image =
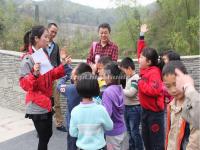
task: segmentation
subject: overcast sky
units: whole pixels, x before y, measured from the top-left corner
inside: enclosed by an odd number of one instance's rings
[[[73,2],[89,6],[96,8],[109,8],[114,7],[113,1],[112,3],[111,1],[113,0],[70,0]],[[137,0],[137,3],[142,5],[146,5],[155,1],[157,0]]]

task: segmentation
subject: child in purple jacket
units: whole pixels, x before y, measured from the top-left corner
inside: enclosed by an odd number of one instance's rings
[[[105,132],[106,136],[107,148],[109,150],[126,150],[128,149],[126,129],[125,125],[124,116],[124,109],[125,111],[124,102],[124,98],[123,89],[121,85],[120,86],[121,72],[116,62],[110,62],[105,66],[104,71],[104,79],[106,83],[107,87],[104,92],[102,98],[102,103],[108,112],[114,124],[113,130]]]

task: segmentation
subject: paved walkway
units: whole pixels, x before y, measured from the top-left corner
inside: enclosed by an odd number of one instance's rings
[[[24,117],[24,113],[20,113],[15,111],[0,107],[0,150],[35,150],[37,149],[38,137],[37,139],[36,134],[32,121],[29,119],[25,119]],[[49,144],[49,150],[66,150],[66,141],[67,141],[66,137],[66,133],[58,131],[53,127],[54,132]]]
[[[4,108],[0,107],[0,141],[1,142],[8,140],[12,138],[20,135],[31,131],[34,130],[33,123],[32,124],[31,120],[27,119],[24,118],[24,114],[17,112]]]

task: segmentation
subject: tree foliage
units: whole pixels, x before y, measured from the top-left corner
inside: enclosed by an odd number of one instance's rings
[[[115,31],[116,29],[115,39],[122,49],[121,53],[126,54],[126,53],[130,56],[135,56],[131,52],[135,51],[135,44],[139,34],[138,24],[147,23],[150,29],[148,33],[145,36],[148,46],[153,47],[161,51],[168,49],[173,49],[182,55],[190,55],[199,54],[199,9],[199,0],[157,0],[156,3],[151,4],[145,7],[138,6],[136,7],[131,7],[131,9],[126,8],[124,9],[120,9],[121,14],[126,14],[120,21],[115,24]],[[120,3],[123,0],[115,0],[119,7],[124,7],[124,4]],[[136,3],[136,0],[126,0],[130,3]],[[125,22],[136,22],[131,24],[132,26],[126,24]],[[130,33],[134,37],[132,39]],[[140,17],[133,17],[138,15]],[[124,26],[121,25],[124,24]],[[133,47],[130,46],[133,45]]]
[[[199,52],[198,40],[199,36],[198,34],[199,26],[199,12],[199,1],[197,0],[157,0],[158,8],[153,14],[147,15],[147,20],[150,25],[152,29],[151,31],[150,29],[150,38],[155,39],[149,43],[161,50],[163,50],[163,48],[170,48],[175,50],[179,53],[183,55],[185,55],[198,54]]]
[[[123,5],[117,8],[119,17],[120,19],[114,26],[114,32],[112,36],[114,41],[117,43],[120,48],[120,56],[134,56],[136,51],[136,42],[138,37],[140,21],[140,16],[137,8],[130,8],[130,7],[126,5]]]
[[[16,7],[12,0],[7,0],[9,1],[3,0],[1,1],[0,2],[0,43],[0,48],[5,49],[14,50],[18,51],[21,45],[22,47],[22,41],[24,33],[33,25],[33,20],[29,17],[20,16],[19,13],[17,13]]]
[[[182,55],[190,55],[199,54],[199,0],[157,0],[156,2],[146,6],[141,6],[137,5],[137,0],[114,0],[118,6],[116,9],[97,9],[73,3],[67,0],[47,0],[38,2],[34,2],[31,0],[0,0],[0,48],[2,49],[19,50],[19,48],[23,43],[23,36],[26,31],[30,30],[31,26],[35,24],[41,24],[46,25],[50,22],[56,22],[59,26],[59,32],[57,37],[57,41],[61,47],[67,47],[68,53],[72,55],[73,58],[86,58],[91,42],[96,41],[98,37],[96,27],[101,23],[106,22],[110,23],[112,27],[111,38],[118,45],[120,49],[119,53],[121,57],[129,56],[134,57],[136,53],[136,44],[139,34],[139,28],[141,24],[146,23],[149,27],[149,31],[145,34],[145,38],[149,47],[153,47],[160,51],[168,49],[173,49]],[[40,22],[34,22],[34,14],[35,4],[39,5]]]

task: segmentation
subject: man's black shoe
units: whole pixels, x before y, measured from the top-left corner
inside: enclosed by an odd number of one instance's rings
[[[56,128],[56,129],[63,132],[67,132],[66,128],[62,125],[63,126],[57,127]]]

